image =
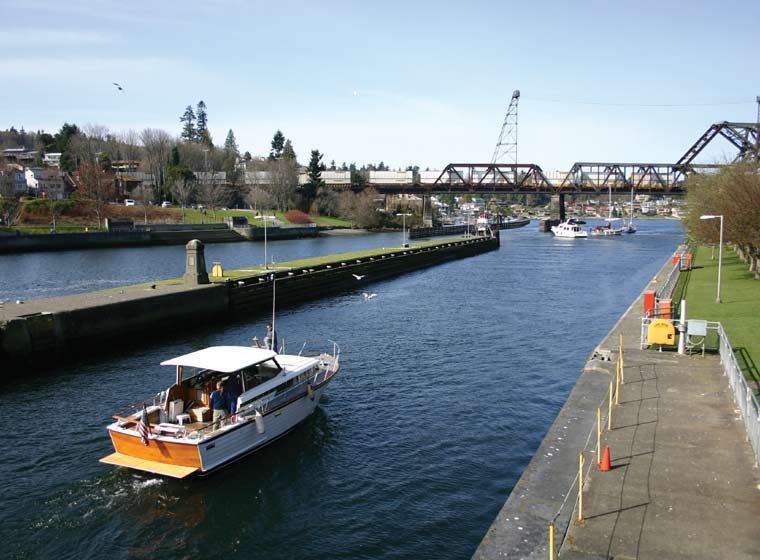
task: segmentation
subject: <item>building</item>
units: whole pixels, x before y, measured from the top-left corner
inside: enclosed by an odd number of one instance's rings
[[[66,173],[54,169],[36,168],[26,168],[24,172],[27,190],[32,192],[36,196],[53,199],[63,199],[68,198],[69,192]]]
[[[43,157],[42,161],[46,166],[58,168],[60,167],[60,160],[63,153],[57,152],[53,152],[49,153],[46,153]]]

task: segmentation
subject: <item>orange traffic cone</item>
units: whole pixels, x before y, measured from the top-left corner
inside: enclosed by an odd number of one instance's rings
[[[605,446],[601,463],[599,465],[600,470],[605,472],[611,470],[611,463],[610,450],[608,446]]]

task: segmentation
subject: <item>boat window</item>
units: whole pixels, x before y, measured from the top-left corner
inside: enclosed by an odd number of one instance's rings
[[[275,377],[281,370],[274,362],[269,361],[264,363],[249,367],[241,371],[244,385],[242,390],[246,391]]]

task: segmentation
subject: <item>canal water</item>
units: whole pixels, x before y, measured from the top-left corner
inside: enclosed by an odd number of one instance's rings
[[[255,316],[233,323],[201,326],[190,335],[161,336],[152,344],[124,348],[42,374],[22,374],[12,383],[3,381],[0,415],[6,428],[0,457],[2,558],[184,558],[467,558],[473,553],[570,392],[588,355],[680,243],[683,235],[678,221],[644,220],[635,236],[565,241],[537,232],[537,225],[503,232],[500,250],[357,288],[352,292],[279,312],[278,331],[290,351],[327,349],[331,338],[342,345],[342,368],[313,417],[284,439],[208,479],[176,481],[102,465],[97,460],[112,451],[105,427],[112,413],[159,391],[171,384],[174,372],[157,365],[161,360],[210,345],[247,344],[253,334],[262,335],[267,317]],[[42,254],[0,257],[3,290],[14,289],[14,299],[103,287],[124,278],[131,282],[181,274],[183,255],[176,247]],[[272,243],[276,259],[398,243],[397,234]],[[209,245],[208,259],[232,267],[261,261],[256,244]],[[378,293],[366,302],[362,291]]]

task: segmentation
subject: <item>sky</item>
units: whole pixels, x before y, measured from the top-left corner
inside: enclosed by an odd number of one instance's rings
[[[181,132],[179,118],[186,106],[206,102],[212,138],[219,146],[232,128],[241,150],[266,156],[274,132],[279,129],[292,141],[300,162],[307,162],[312,148],[324,153],[324,162],[371,163],[439,169],[452,162],[490,163],[513,90],[522,91],[518,108],[518,162],[539,164],[547,173],[568,169],[576,161],[674,163],[714,121],[756,122],[760,79],[760,1],[570,1],[364,2],[222,1],[0,0],[4,22],[0,29],[0,126],[55,132],[64,122],[105,125],[113,132],[161,127],[176,136]],[[734,155],[727,142],[715,144],[700,160],[704,162],[721,161]]]

